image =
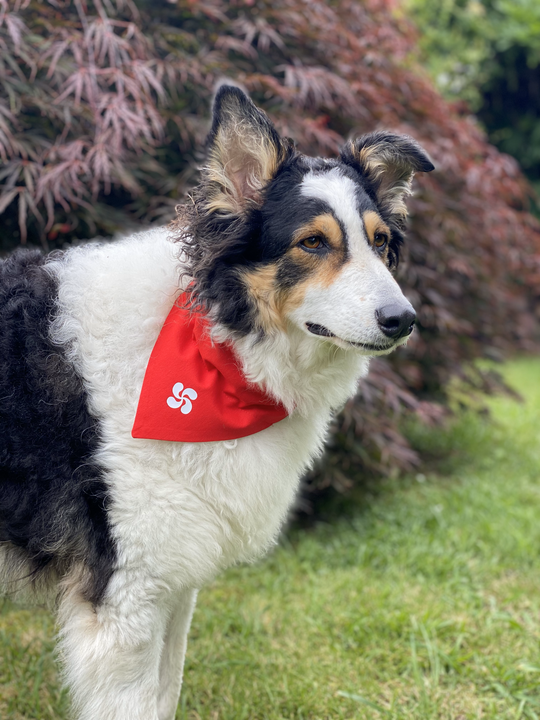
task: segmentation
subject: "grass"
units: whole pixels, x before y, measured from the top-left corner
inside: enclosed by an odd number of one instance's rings
[[[183,692],[176,720],[319,720],[336,719],[451,720],[540,718],[540,361],[528,359],[510,363],[505,372],[511,384],[527,398],[523,405],[505,397],[491,400],[494,423],[466,414],[445,431],[410,427],[410,437],[430,458],[427,469],[418,475],[382,483],[375,494],[366,492],[353,500],[345,518],[304,531],[290,530],[272,556],[255,566],[234,568],[201,592],[190,636]],[[45,612],[20,610],[6,602],[0,615],[0,717],[12,720],[67,718],[67,697],[58,688],[53,657],[53,622]]]

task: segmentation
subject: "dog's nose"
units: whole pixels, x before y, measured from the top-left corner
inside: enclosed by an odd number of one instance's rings
[[[378,323],[383,333],[387,336],[393,339],[399,339],[408,335],[412,332],[416,316],[416,313],[410,304],[404,305],[396,303],[391,303],[377,310],[375,314]]]

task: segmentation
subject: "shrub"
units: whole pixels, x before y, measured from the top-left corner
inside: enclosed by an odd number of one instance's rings
[[[385,127],[413,135],[432,155],[438,171],[417,180],[415,197],[410,202],[409,258],[399,269],[399,280],[418,311],[418,329],[407,348],[373,363],[371,374],[337,421],[328,457],[311,481],[312,488],[348,486],[357,468],[385,472],[414,466],[419,460],[398,429],[402,413],[414,413],[431,422],[441,415],[448,379],[456,374],[466,378],[471,389],[489,390],[497,383],[491,374],[471,370],[472,359],[537,347],[535,305],[540,295],[540,235],[538,225],[528,212],[529,189],[515,161],[489,145],[474,121],[442,98],[412,57],[416,37],[414,28],[397,13],[393,0],[343,0],[330,4],[322,0],[181,0],[177,2],[116,0],[0,0],[0,111],[1,249],[13,248],[13,237],[49,247],[97,233],[106,234],[139,221],[163,222],[173,217],[173,206],[196,179],[196,161],[206,130],[213,85],[221,76],[236,78],[271,116],[282,133],[295,139],[300,149],[311,154],[333,154],[347,136]]]
[[[422,58],[441,90],[448,98],[465,100],[477,114],[491,141],[501,150],[514,156],[536,187],[540,191],[540,87],[538,80],[540,61],[540,5],[536,0],[445,0],[443,5],[426,0],[405,0],[406,6],[424,30],[420,39]]]

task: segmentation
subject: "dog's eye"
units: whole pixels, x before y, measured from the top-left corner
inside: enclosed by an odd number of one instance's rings
[[[386,245],[388,242],[388,237],[386,233],[379,232],[375,234],[374,239],[374,245],[379,249],[383,249]]]
[[[301,241],[300,245],[309,250],[313,250],[321,248],[323,245],[322,239],[318,236],[312,236]]]

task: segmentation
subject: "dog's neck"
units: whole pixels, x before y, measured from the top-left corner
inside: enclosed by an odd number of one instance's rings
[[[336,409],[341,407],[355,391],[358,380],[367,372],[369,359],[361,356],[354,349],[345,350],[319,338],[310,336],[290,324],[285,331],[280,330],[271,335],[250,334],[241,338],[231,338],[231,334],[223,327],[215,326],[211,334],[217,342],[232,342],[247,379],[263,388],[290,411],[294,411],[307,416],[316,409],[325,406]]]

